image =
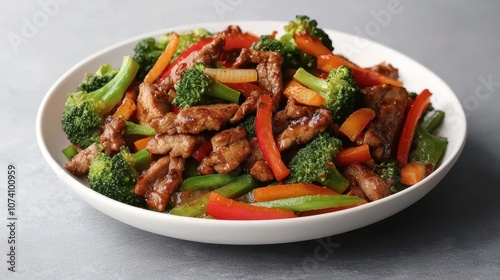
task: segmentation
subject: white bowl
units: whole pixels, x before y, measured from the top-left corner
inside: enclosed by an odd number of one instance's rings
[[[368,40],[326,29],[338,51],[348,46],[350,51],[355,50],[347,56],[361,66],[370,66],[386,60],[399,68],[401,78],[408,90],[419,92],[427,87],[433,93],[431,101],[433,106],[446,112],[446,117],[439,134],[448,138],[449,144],[441,164],[436,171],[419,183],[403,191],[380,200],[342,211],[314,216],[291,219],[264,221],[230,221],[182,217],[138,208],[115,201],[100,194],[87,187],[86,181],[75,177],[63,168],[66,160],[61,150],[70,145],[61,127],[61,120],[66,94],[74,90],[86,72],[94,72],[101,64],[108,63],[118,68],[123,56],[133,54],[133,47],[140,39],[151,36],[156,37],[171,31],[183,31],[195,28],[204,27],[212,31],[220,31],[230,24],[238,24],[244,30],[259,34],[268,34],[274,30],[282,30],[285,22],[260,21],[256,22],[235,22],[199,24],[166,29],[138,36],[116,44],[94,54],[74,66],[55,82],[42,101],[37,117],[36,135],[41,152],[52,169],[70,189],[88,203],[100,211],[122,222],[141,229],[170,237],[200,242],[230,244],[268,244],[292,242],[319,238],[342,233],[366,226],[388,217],[406,208],[427,194],[448,172],[460,155],[466,139],[466,124],[464,112],[459,101],[450,88],[438,77],[424,66],[394,50]]]

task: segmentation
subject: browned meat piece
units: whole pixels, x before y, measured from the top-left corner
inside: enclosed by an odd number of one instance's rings
[[[184,59],[182,63],[177,64],[171,69],[170,76],[164,79],[161,84],[165,86],[170,86],[177,83],[177,81],[181,78],[182,74],[186,69],[190,68],[197,62],[201,62],[207,66],[215,66],[215,64],[219,59],[223,48],[225,44],[225,36],[217,36],[213,41],[208,44],[204,46],[198,51],[194,51]]]
[[[371,170],[364,166],[360,164],[350,164],[343,173],[345,177],[352,176],[361,190],[363,191],[367,198],[371,201],[377,200],[385,197],[390,194],[390,187],[391,183],[384,180]]]
[[[374,71],[378,73],[388,77],[394,80],[396,80],[399,78],[399,74],[398,69],[394,67],[390,64],[385,62],[383,62],[370,68],[369,69]]]
[[[198,171],[203,174],[210,174],[215,172],[225,174],[237,168],[246,158],[250,153],[250,145],[246,137],[246,130],[240,126],[222,131],[212,137],[211,142],[213,149],[209,156],[205,157],[201,162],[198,168]]]
[[[365,194],[361,189],[358,184],[356,180],[353,176],[347,174],[343,174],[346,175],[346,179],[350,182],[350,185],[346,192],[343,194],[347,195],[354,196],[367,200],[369,200],[368,199]]]
[[[234,116],[231,118],[230,123],[236,123],[242,120],[245,116],[245,115],[256,111],[256,105],[259,98],[263,93],[263,91],[259,91],[255,90],[256,91],[252,91],[236,112]]]
[[[278,134],[283,132],[289,126],[290,122],[288,118],[285,110],[280,110],[273,115],[272,122],[272,126],[273,134]]]
[[[172,114],[167,114],[162,118],[154,120],[151,125],[159,133],[166,133],[170,135],[181,133],[198,134],[207,130],[218,131],[224,127],[233,116],[240,106],[232,102],[225,104],[216,104],[191,107],[180,111],[178,115]]]
[[[170,112],[161,117],[160,117],[152,119],[151,124],[150,124],[155,130],[158,134],[162,133],[166,133],[170,135],[172,135],[177,133],[176,123],[175,123],[177,116],[178,115],[172,112]]]
[[[311,115],[303,117],[297,120],[291,122],[287,129],[286,129],[275,138],[278,148],[281,152],[289,148],[293,145],[296,144],[296,145],[308,143],[310,141],[320,133],[324,132],[329,126],[332,120],[332,115],[330,111],[325,109],[318,109]]]
[[[175,192],[182,183],[183,180],[182,175],[183,169],[184,171],[185,160],[184,158],[174,157],[170,157],[170,160],[168,168],[168,172],[165,177],[158,177],[154,183],[152,189],[145,194],[145,199],[149,207],[150,207],[157,211],[161,212],[165,210],[170,200],[171,195]]]
[[[194,152],[196,148],[204,142],[204,136],[195,136],[187,134],[178,134],[174,135],[162,134],[158,134],[148,142],[146,148],[147,151],[153,154],[165,154],[169,153],[170,157],[180,157],[187,158],[191,156]]]
[[[373,109],[376,113],[376,117],[372,123],[368,125],[362,140],[358,138],[358,143],[367,143],[371,147],[373,159],[380,161],[389,159],[394,152],[398,137],[404,123],[405,113],[407,105],[409,99],[407,91],[403,88],[385,84],[368,88],[362,90],[365,102],[369,108]]]
[[[138,177],[135,185],[134,192],[137,196],[144,196],[147,192],[151,190],[156,181],[161,180],[165,177],[168,172],[168,167],[170,163],[170,156],[165,156],[152,163],[148,169],[142,172],[142,174]]]
[[[249,156],[245,159],[244,167],[247,169],[254,179],[264,182],[273,180],[274,176],[269,166],[265,160],[262,152],[260,148],[256,137],[252,137],[249,142],[250,146],[250,152]]]
[[[239,68],[248,64],[249,63],[257,63],[256,69],[258,74],[258,82],[260,86],[268,91],[272,94],[274,104],[276,107],[279,103],[283,89],[282,76],[282,70],[283,59],[279,53],[275,52],[263,51],[243,48],[240,54],[233,65],[233,68]]]
[[[295,119],[301,118],[305,116],[311,115],[315,110],[317,108],[298,103],[295,99],[291,98],[288,98],[285,110],[286,110],[286,114],[288,118]]]
[[[100,143],[102,144],[104,153],[110,155],[114,152],[118,152],[122,146],[126,144],[123,138],[124,133],[125,135],[126,127],[126,123],[124,119],[117,117],[108,117],[105,122],[104,128],[103,132],[100,137]]]
[[[169,97],[166,91],[161,90],[154,85],[144,82],[139,86],[139,92],[137,100],[137,116],[138,120],[141,125],[149,125],[154,118],[163,117],[166,113],[170,111],[169,105]]]
[[[270,181],[274,179],[274,176],[271,169],[268,164],[265,160],[259,160],[253,165],[249,172],[251,176],[255,179],[259,181],[264,182]]]
[[[98,154],[99,150],[96,144],[93,144],[86,148],[87,149],[82,150],[68,162],[65,165],[65,169],[71,172],[77,176],[82,176],[88,173],[90,165],[92,161]]]
[[[229,25],[225,30],[217,34],[228,35],[230,35],[241,34],[242,32],[241,28],[237,25]]]

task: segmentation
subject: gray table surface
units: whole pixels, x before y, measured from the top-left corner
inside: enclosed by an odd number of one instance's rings
[[[365,28],[392,5],[389,1],[286,1],[250,1],[228,0],[192,1],[127,1],[42,0],[38,1],[3,1],[0,14],[0,107],[0,162],[0,218],[7,225],[6,171],[8,163],[15,163],[18,169],[17,205],[18,209],[16,273],[7,271],[8,227],[0,225],[0,279],[260,279],[279,278],[328,279],[335,278],[356,279],[388,278],[397,279],[492,279],[500,275],[500,148],[500,115],[497,110],[500,103],[500,79],[499,54],[500,36],[500,1],[396,1],[397,9],[386,22],[380,21],[378,31],[363,35],[413,57],[444,79],[457,94],[467,113],[468,137],[462,156],[446,178],[424,198],[405,210],[385,220],[358,230],[320,240],[269,246],[229,246],[204,244],[178,240],[149,233],[123,224],[104,215],[85,203],[68,190],[49,168],[40,154],[35,137],[35,120],[38,107],[45,93],[60,75],[83,58],[109,45],[135,35],[163,28],[199,22],[237,20],[289,20],[296,14],[307,14],[318,20],[321,26],[353,34]],[[330,244],[327,251],[320,244]]]

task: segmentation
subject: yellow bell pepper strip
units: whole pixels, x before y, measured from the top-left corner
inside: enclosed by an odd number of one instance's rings
[[[273,106],[271,97],[268,94],[260,96],[257,102],[257,110],[255,122],[255,129],[258,142],[260,148],[276,179],[276,180],[281,181],[289,175],[290,171],[283,162],[272,133],[272,110]]]
[[[416,97],[410,108],[405,121],[400,137],[397,152],[396,160],[399,165],[403,166],[408,163],[408,157],[414,134],[419,120],[426,109],[430,103],[430,98],[433,94],[427,89],[425,89]]]
[[[217,219],[232,220],[265,220],[276,219],[293,218],[297,216],[290,210],[275,208],[270,208],[248,204],[230,199],[216,193],[212,192],[209,197],[207,208],[207,215],[208,215]]]

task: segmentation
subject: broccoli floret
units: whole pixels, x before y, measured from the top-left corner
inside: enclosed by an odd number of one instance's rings
[[[391,160],[389,161],[380,163],[375,165],[374,168],[375,173],[379,175],[383,180],[391,182],[391,193],[396,193],[407,188],[408,186],[401,183],[400,180],[400,174],[401,170],[398,164],[395,161]]]
[[[286,180],[287,183],[308,183],[317,182],[338,192],[338,193],[342,193],[349,187],[349,181],[343,177],[333,164],[334,159],[338,153],[343,143],[338,139],[327,134],[320,134],[312,141],[304,147],[300,149],[290,162],[289,167],[291,171],[290,174]]]
[[[173,32],[171,32],[156,39],[151,37],[139,41],[134,48],[134,58],[139,63],[140,67],[137,77],[138,80],[142,81],[146,75],[151,69],[159,57],[163,52],[171,39]],[[185,51],[188,47],[204,38],[211,37],[212,35],[208,30],[201,28],[179,34],[179,44],[171,60],[172,61],[176,59],[181,53]]]
[[[104,118],[122,99],[124,93],[133,80],[139,67],[139,66],[131,56],[125,56],[123,60],[122,65],[115,77],[102,87],[92,92],[88,93],[84,91],[77,91],[68,94],[65,105],[62,118],[62,127],[71,143],[81,147],[85,148],[94,143],[98,142],[100,132],[99,129],[103,122]]]
[[[247,134],[247,138],[249,139],[256,136],[255,129],[255,114],[251,114],[253,115],[247,115],[240,123],[241,126],[245,129]]]
[[[293,68],[295,69],[300,67],[307,68],[316,68],[316,58],[312,55],[302,52],[295,44],[287,43],[282,43],[281,41],[271,37],[267,35],[262,35],[258,41],[252,44],[251,48],[257,50],[268,51],[272,51],[280,53],[284,60],[284,64],[283,64],[285,68]]]
[[[109,64],[103,64],[98,70],[95,74],[91,74],[87,73],[85,77],[81,83],[77,87],[76,91],[92,92],[102,87],[114,78],[118,71],[117,69],[113,69]]]
[[[299,68],[294,76],[296,80],[307,87],[312,89],[319,93],[325,100],[323,106],[332,111],[334,120],[340,122],[344,121],[353,111],[356,99],[359,89],[356,84],[353,76],[349,68],[345,66],[341,66],[330,71],[326,80],[317,77],[307,72],[306,70]]]
[[[290,21],[288,25],[284,27],[286,34],[282,36],[282,41],[286,41],[290,42],[290,39],[293,38],[293,34],[298,34],[304,32],[316,38],[322,42],[324,46],[326,46],[329,50],[333,51],[333,46],[332,41],[323,29],[317,27],[317,20],[312,20],[307,16],[301,15],[297,15],[295,21]]]
[[[205,67],[202,62],[197,62],[194,66],[184,71],[181,78],[176,86],[177,94],[172,103],[182,109],[201,104],[205,104],[207,98],[215,98],[235,103],[239,102],[240,93],[237,91],[230,88],[205,74]]]
[[[121,202],[132,205],[139,205],[142,200],[134,194],[134,185],[139,174],[138,170],[151,162],[151,156],[146,150],[142,150],[132,155],[127,147],[122,147],[118,153],[112,157],[104,153],[99,153],[91,163],[88,178],[89,186],[94,190],[108,197]]]

